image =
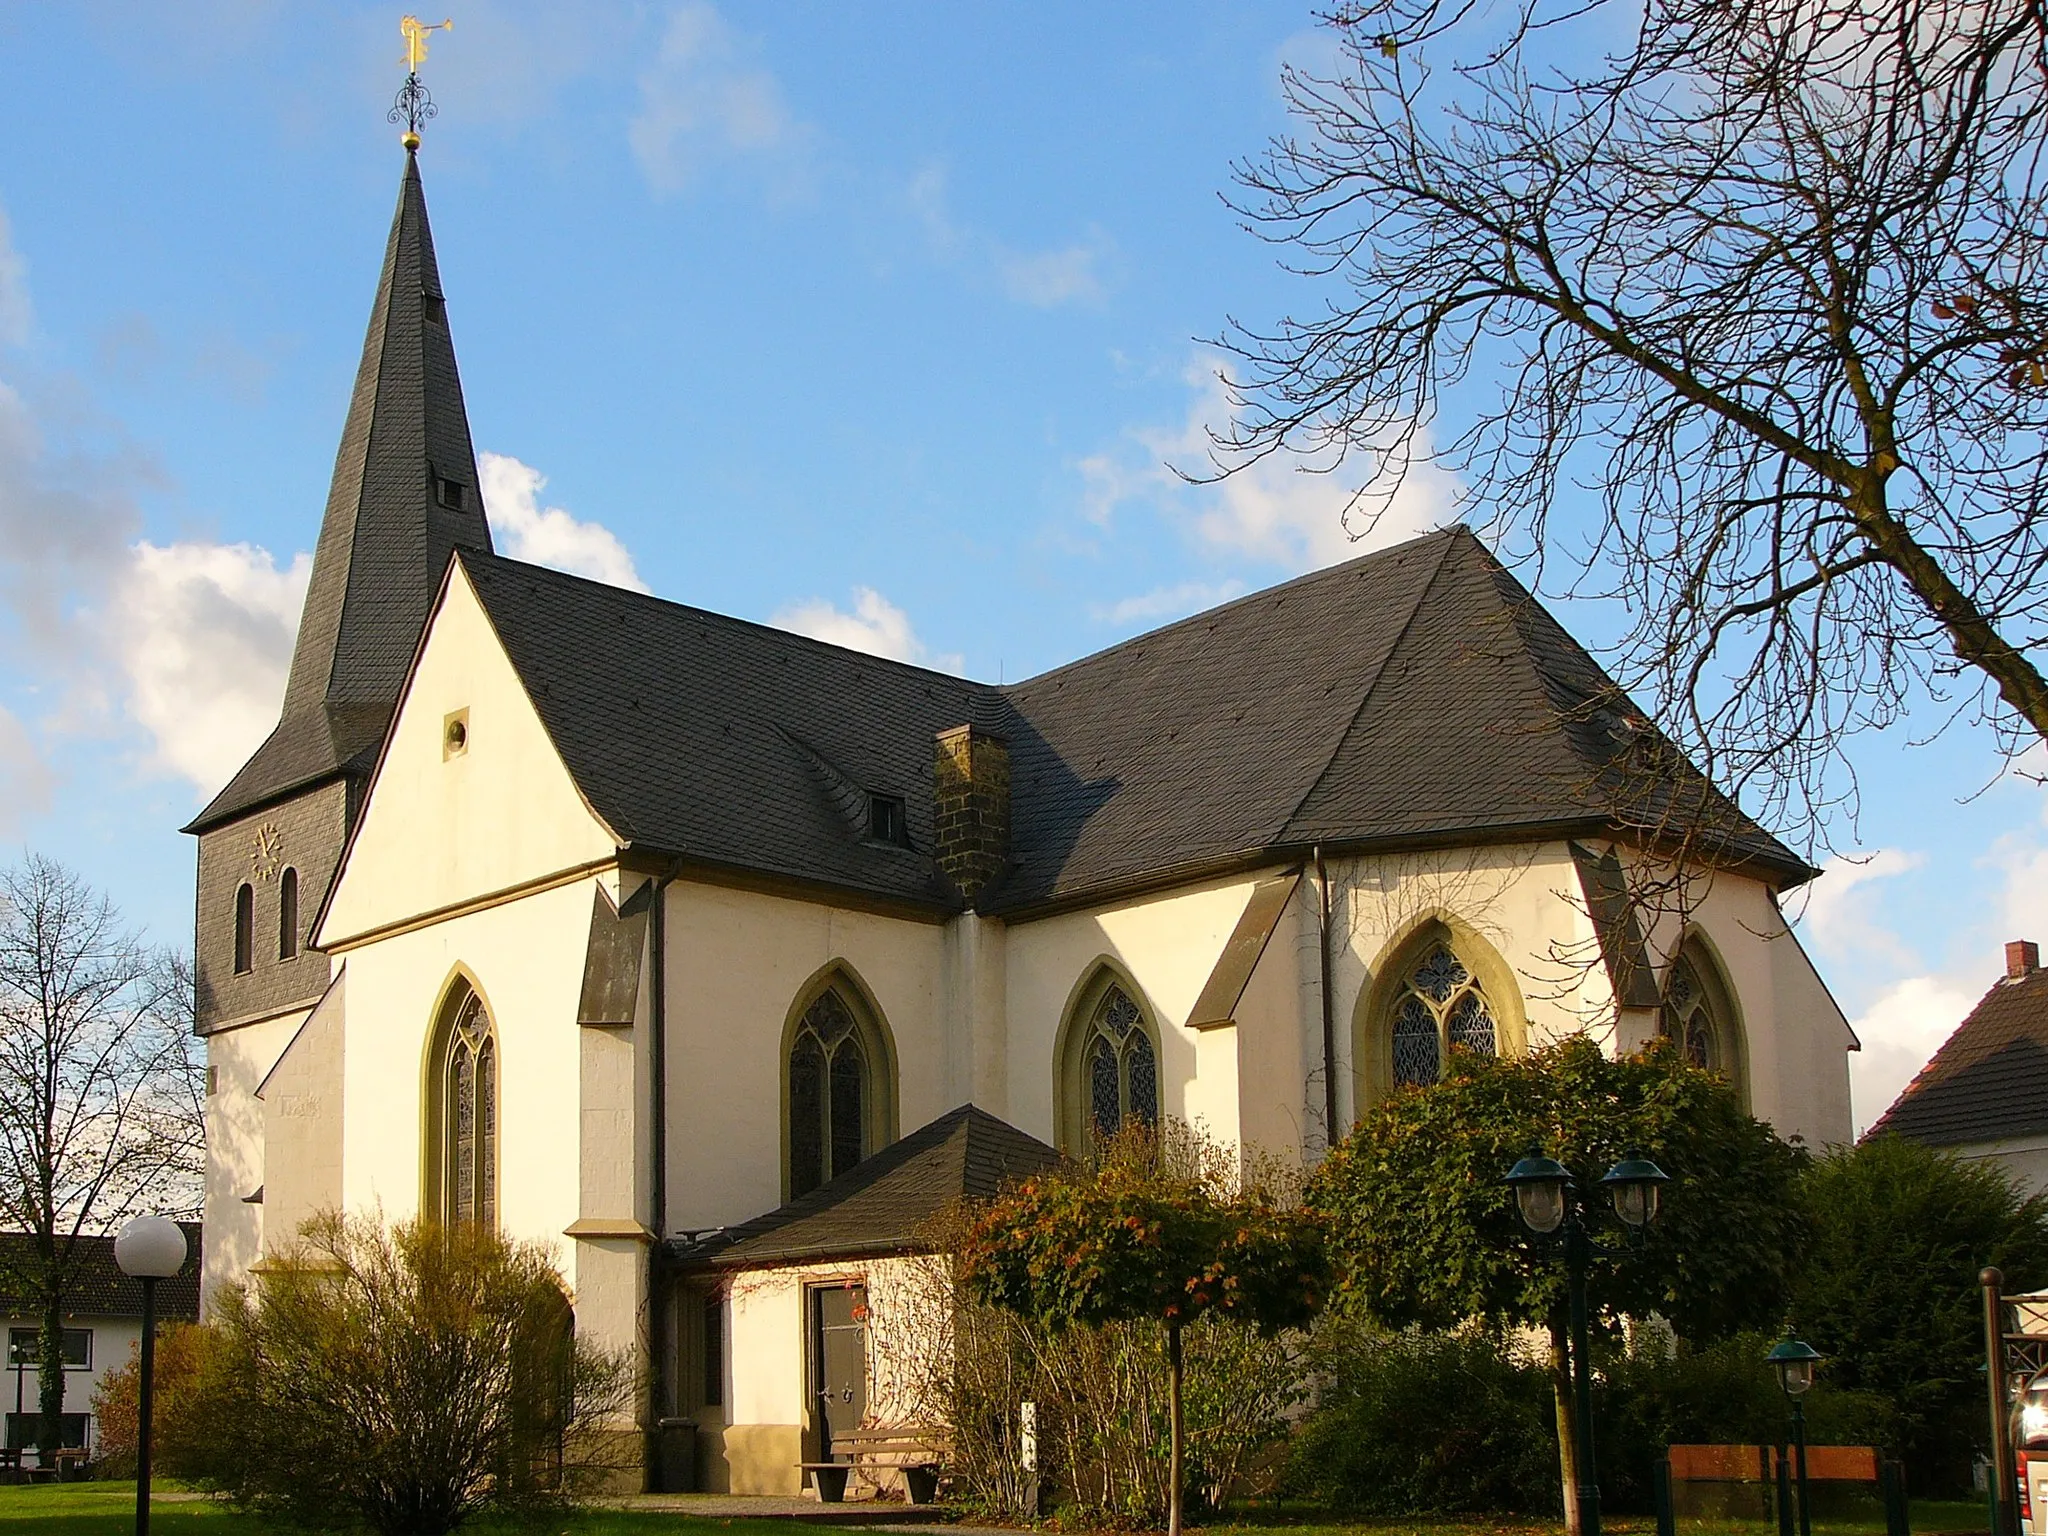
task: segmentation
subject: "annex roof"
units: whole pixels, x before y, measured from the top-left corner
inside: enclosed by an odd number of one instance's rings
[[[409,152],[319,535],[279,725],[187,830],[197,832],[305,785],[339,774],[360,778],[371,768],[452,549],[489,549],[491,544],[416,155]]]
[[[2048,970],[2036,968],[2020,976],[2001,976],[1866,1135],[1894,1134],[1935,1146],[1956,1146],[2048,1133]]]
[[[1178,622],[1019,685],[988,686],[467,549],[458,557],[578,788],[623,843],[648,852],[951,910],[960,900],[931,860],[933,739],[939,730],[970,723],[1008,740],[1011,760],[1012,863],[976,905],[1012,916],[1330,848],[1407,845],[1531,835],[1660,834],[1681,823],[1700,857],[1755,866],[1783,885],[1814,871],[1707,784],[1467,528],[1456,527],[1377,552]],[[870,840],[844,804],[848,784],[904,800],[910,847]]]
[[[1061,1158],[1053,1148],[974,1105],[962,1105],[895,1142],[818,1189],[775,1210],[696,1243],[682,1255],[684,1262],[720,1268],[748,1268],[845,1256],[914,1250],[929,1239],[932,1221],[961,1200],[992,1198],[1008,1184],[1053,1167]]]
[[[79,1255],[74,1279],[65,1297],[65,1315],[72,1320],[141,1318],[142,1312],[142,1283],[123,1274],[114,1260],[114,1239],[111,1235],[79,1237]],[[155,1307],[160,1320],[198,1322],[200,1314],[199,1278],[201,1263],[202,1228],[198,1222],[180,1222],[187,1241],[188,1259],[178,1276],[158,1282]],[[31,1298],[26,1279],[33,1250],[31,1233],[0,1232],[0,1315],[36,1318],[40,1305]]]

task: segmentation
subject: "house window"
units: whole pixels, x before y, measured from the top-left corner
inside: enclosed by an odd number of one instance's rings
[[[701,1307],[701,1349],[702,1371],[700,1401],[703,1406],[718,1406],[723,1404],[723,1383],[725,1344],[725,1299],[715,1290],[703,1297]]]
[[[499,1117],[497,1056],[491,1020],[478,994],[464,986],[446,1008],[438,1055],[432,1122],[438,1188],[433,1202],[446,1222],[495,1225],[498,1213],[497,1157]]]
[[[1740,1034],[1730,993],[1717,965],[1697,939],[1684,943],[1669,970],[1663,999],[1661,1033],[1676,1043],[1691,1064],[1726,1078],[1741,1091],[1746,1091]]]
[[[1062,1056],[1062,1129],[1070,1151],[1085,1148],[1132,1125],[1157,1126],[1161,1111],[1157,1036],[1143,1009],[1124,986],[1106,974],[1083,994],[1083,1002],[1068,1030]]]
[[[68,1370],[91,1370],[93,1347],[93,1330],[65,1328],[62,1332],[61,1350],[64,1368]],[[9,1353],[8,1368],[34,1368],[40,1364],[40,1330],[33,1328],[10,1328],[8,1337]]]
[[[233,967],[235,974],[248,974],[253,968],[253,933],[254,929],[253,888],[244,882],[237,890],[235,905],[233,947]]]
[[[869,836],[875,840],[901,846],[908,844],[905,805],[903,798],[876,794],[869,797]]]
[[[1498,1031],[1493,1009],[1479,983],[1447,942],[1440,940],[1429,947],[1421,959],[1408,973],[1392,1008],[1391,1029],[1392,1082],[1396,1087],[1424,1085],[1438,1081],[1452,1047],[1490,1056],[1499,1053]]]
[[[293,960],[299,952],[298,926],[299,918],[299,881],[295,868],[288,867],[280,874],[280,894],[278,951],[280,960]]]
[[[884,1030],[849,989],[837,983],[827,986],[806,1007],[791,1031],[786,1068],[788,1198],[795,1199],[846,1172],[889,1140],[887,1123],[893,1098],[892,1059]]]
[[[5,1422],[5,1441],[7,1449],[24,1450],[39,1443],[42,1419],[39,1413],[32,1411],[8,1411]],[[84,1413],[64,1413],[59,1416],[59,1447],[68,1449],[85,1448],[89,1416]]]

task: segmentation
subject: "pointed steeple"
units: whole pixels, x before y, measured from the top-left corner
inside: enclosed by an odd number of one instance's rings
[[[195,830],[375,755],[451,553],[456,547],[490,550],[491,543],[415,150],[409,143],[394,217],[321,527],[279,727],[190,828]]]

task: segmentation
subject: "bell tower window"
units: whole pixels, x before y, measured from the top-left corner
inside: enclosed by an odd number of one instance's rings
[[[280,883],[278,952],[280,960],[291,960],[297,957],[299,950],[298,926],[299,920],[299,882],[296,868],[288,867],[281,872]]]
[[[253,970],[254,895],[252,886],[245,882],[239,886],[235,898],[233,944],[233,968],[236,975],[248,974]]]

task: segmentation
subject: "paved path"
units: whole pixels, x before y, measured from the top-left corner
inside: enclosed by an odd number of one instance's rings
[[[709,1494],[644,1494],[594,1500],[606,1507],[637,1511],[665,1511],[708,1519],[779,1519],[839,1527],[862,1528],[943,1525],[959,1536],[976,1536],[982,1528],[949,1524],[949,1512],[942,1506],[913,1506],[898,1502],[867,1500],[825,1505],[814,1498]]]

